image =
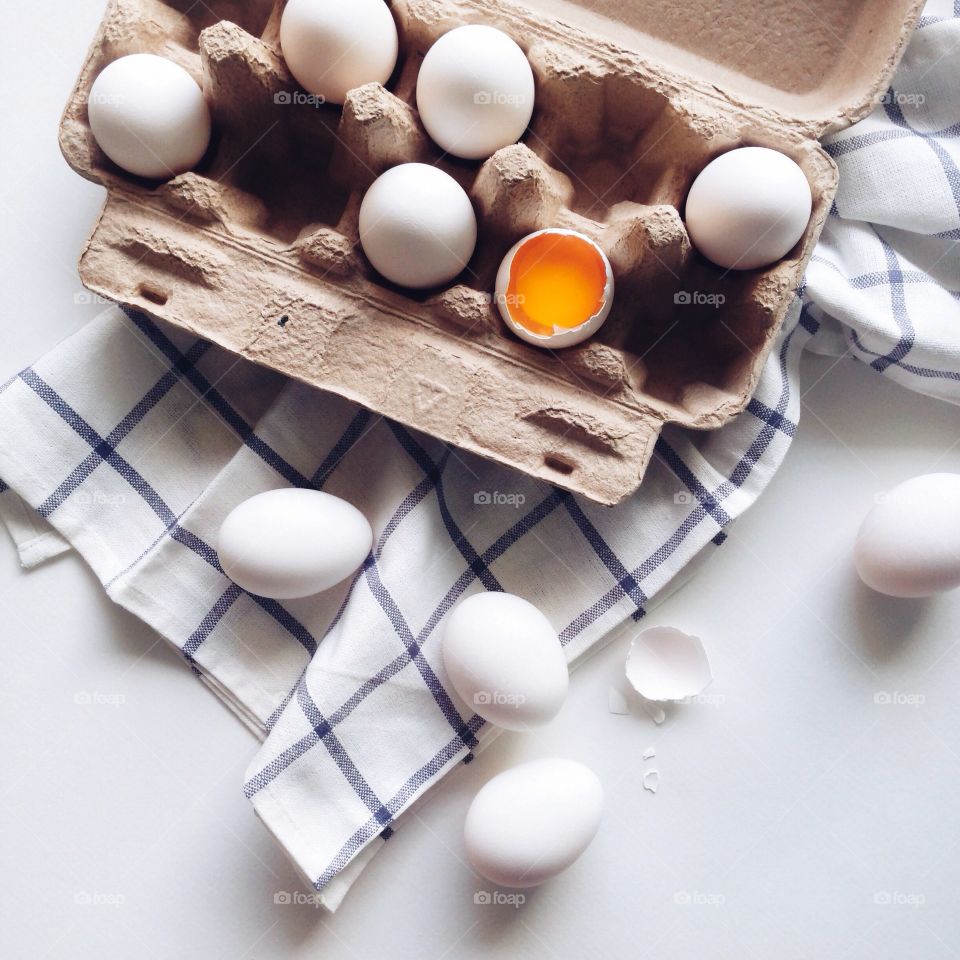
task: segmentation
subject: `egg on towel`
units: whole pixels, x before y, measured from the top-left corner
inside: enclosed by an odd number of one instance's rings
[[[446,673],[460,698],[475,712],[493,724],[511,730],[523,730],[544,725],[560,710],[568,691],[568,670],[560,641],[548,619],[533,605],[521,597],[501,592],[486,592],[471,596],[456,606],[443,624],[442,653]]]
[[[477,793],[466,815],[464,834],[467,856],[472,867],[488,881],[498,886],[517,889],[536,886],[556,876],[572,865],[590,845],[600,825],[604,801],[603,789],[597,776],[586,766],[573,760],[549,758],[531,761],[511,768],[492,778]]]
[[[261,493],[242,502],[229,513],[221,526],[216,546],[218,557],[225,574],[239,586],[256,595],[279,600],[293,599],[314,595],[337,585],[356,572],[370,552],[373,536],[370,525],[361,512],[345,500],[320,491],[292,488],[284,488]]]
[[[960,587],[960,474],[938,473],[911,478],[880,497],[867,515],[859,531],[855,548],[855,565],[860,577],[866,585],[883,594],[901,598],[928,597]]]
[[[544,348],[557,349],[579,344],[597,332],[609,316],[614,299],[614,277],[610,262],[601,248],[587,236],[567,229],[546,229],[528,235],[516,243],[502,260],[496,279],[496,302],[502,318],[509,329],[524,341]]]

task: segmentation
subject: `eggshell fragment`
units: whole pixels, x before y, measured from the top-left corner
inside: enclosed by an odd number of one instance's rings
[[[628,700],[623,692],[615,686],[611,686],[608,691],[608,709],[611,714],[615,715],[628,716],[631,712]]]
[[[712,679],[708,660],[701,640],[672,627],[658,626],[643,631],[633,640],[626,661],[626,675],[632,686],[645,698],[652,701],[670,701],[698,695],[708,686]]]
[[[373,537],[370,525],[361,512],[344,500],[323,492],[293,488],[267,491],[242,502],[226,517],[220,529],[217,544],[218,557],[225,574],[241,587],[254,594],[274,599],[290,599],[310,596],[335,586],[357,570],[370,552]]]
[[[483,718],[505,729],[522,730],[543,725],[553,718],[562,706],[568,690],[568,670],[559,637],[547,618],[534,606],[520,597],[501,592],[487,592],[474,595],[461,602],[449,615],[443,628],[442,642],[443,660],[447,675],[461,699]]]
[[[475,870],[492,883],[502,887],[525,888],[539,885],[567,869],[586,850],[599,828],[603,805],[603,789],[596,775],[581,763],[565,759],[540,759],[514,767],[492,778],[477,793],[467,813],[464,831],[468,859]]]
[[[855,564],[859,575],[865,584],[883,594],[901,598],[927,597],[960,587],[960,474],[939,473],[920,476],[907,481],[881,497],[867,515],[858,534],[855,549]]]

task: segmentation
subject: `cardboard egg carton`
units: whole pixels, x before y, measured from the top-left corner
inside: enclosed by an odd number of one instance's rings
[[[666,0],[568,2],[561,0],[392,0],[402,48],[397,70],[386,86],[371,83],[350,92],[343,108],[318,103],[293,81],[280,54],[278,34],[284,0],[111,0],[61,123],[61,148],[72,167],[108,189],[106,205],[80,260],[81,279],[92,291],[181,326],[244,356],[464,448],[605,504],[616,504],[638,487],[664,423],[715,429],[740,413],[749,399],[831,205],[838,173],[817,138],[865,116],[883,93],[920,9],[921,0],[718,0],[709,6]],[[534,71],[537,91],[535,114],[525,137],[481,164],[447,158],[428,140],[415,111],[415,84],[422,56],[442,33],[469,22],[502,28],[525,49]],[[810,180],[815,208],[804,238],[785,260],[767,270],[734,273],[711,265],[692,249],[682,218],[684,198],[695,176],[714,156],[739,145],[770,146],[795,158]],[[162,185],[134,178],[115,167],[96,146],[87,121],[86,98],[97,73],[112,59],[134,52],[154,52],[182,64],[202,85],[214,110],[215,140],[198,168]],[[382,171],[406,161],[434,162],[462,184],[474,202],[480,228],[476,255],[448,289],[413,294],[382,280],[366,262],[358,241],[358,211],[364,191]],[[492,296],[497,266],[516,239],[551,225],[579,230],[598,241],[614,267],[617,289],[611,318],[589,343],[561,351],[545,351],[513,338],[500,319]]]

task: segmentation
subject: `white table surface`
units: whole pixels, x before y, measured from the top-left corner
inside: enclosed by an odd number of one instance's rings
[[[960,469],[960,418],[957,409],[909,394],[855,363],[807,359],[802,426],[786,464],[760,503],[732,530],[730,540],[696,579],[647,618],[687,628],[705,638],[716,678],[706,702],[676,707],[660,727],[643,713],[617,717],[608,711],[608,690],[619,674],[629,637],[620,638],[578,670],[562,715],[536,738],[506,735],[475,763],[454,772],[399,828],[334,917],[306,905],[276,903],[277,894],[301,890],[296,876],[241,794],[241,780],[256,741],[151,631],[107,600],[89,570],[73,555],[24,574],[8,539],[0,536],[0,613],[2,617],[0,829],[2,836],[0,955],[6,958],[271,958],[644,958],[945,960],[960,957],[960,815],[960,593],[930,602],[887,601],[859,586],[849,566],[852,536],[875,494],[916,473]],[[0,379],[4,379],[84,324],[102,307],[84,302],[74,265],[103,193],[68,170],[56,147],[58,116],[101,13],[101,0],[14,4],[6,11],[0,156],[3,316]],[[516,906],[475,904],[480,884],[462,863],[461,823],[470,798],[485,778],[520,758],[554,754],[584,759],[598,771],[609,795],[605,820],[594,844],[575,867]],[[661,773],[657,795],[642,790],[643,772],[653,766]]]

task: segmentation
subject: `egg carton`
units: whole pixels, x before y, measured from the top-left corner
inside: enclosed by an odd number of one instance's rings
[[[833,200],[838,172],[817,139],[866,115],[882,95],[921,7],[921,0],[718,0],[710,6],[667,0],[568,2],[556,0],[392,0],[402,53],[387,86],[368,84],[350,92],[342,108],[319,103],[298,86],[283,63],[278,38],[284,0],[111,0],[61,122],[61,147],[78,173],[107,187],[106,204],[80,259],[80,278],[94,292],[189,330],[257,363],[356,401],[385,416],[603,504],[615,505],[638,487],[664,424],[711,430],[738,416],[749,400]],[[537,108],[522,141],[477,164],[445,156],[427,138],[414,108],[417,71],[426,51],[442,33],[468,22],[492,25],[511,35],[527,53],[536,78]],[[772,147],[795,159],[810,180],[815,204],[806,234],[787,258],[768,269],[733,273],[710,264],[693,250],[682,219],[684,199],[695,176],[714,156],[743,144]],[[216,132],[209,151],[197,169],[160,185],[125,174],[105,157],[91,134],[85,104],[93,81],[107,62],[136,51],[160,54],[182,65],[202,86],[211,104]],[[446,289],[414,294],[382,280],[365,260],[358,239],[358,211],[365,189],[385,169],[410,160],[436,164],[468,190],[479,219],[479,243],[468,268]],[[550,352],[516,340],[501,321],[492,296],[498,263],[518,238],[545,227],[574,228],[597,241],[613,265],[617,288],[612,315],[591,342]]]

